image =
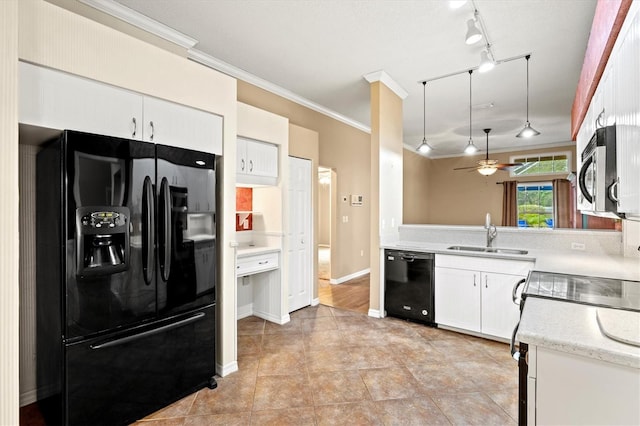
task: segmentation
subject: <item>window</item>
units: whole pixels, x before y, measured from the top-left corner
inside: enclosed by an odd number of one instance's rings
[[[553,228],[553,187],[551,182],[540,182],[536,183],[524,183],[518,184],[517,189],[518,223],[518,227],[549,228]]]
[[[510,177],[540,175],[567,174],[571,172],[571,152],[567,152],[551,153],[547,153],[528,156],[523,155],[510,157],[510,163],[522,163],[522,166],[512,168],[510,172]]]

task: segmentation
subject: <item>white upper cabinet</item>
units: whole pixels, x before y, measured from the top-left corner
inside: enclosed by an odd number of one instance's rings
[[[278,176],[278,146],[273,144],[244,138],[237,138],[237,145],[236,163],[237,177],[237,182],[243,184],[276,185]]]
[[[614,75],[614,95],[616,122],[616,152],[617,162],[616,166],[619,184],[618,189],[618,211],[635,216],[640,216],[640,78],[640,16],[640,11],[633,18],[625,34],[621,33],[609,61],[608,68]]]
[[[222,154],[222,117],[202,111],[62,72],[20,62],[19,67],[19,122],[52,129],[67,129],[123,138],[142,140],[216,154]]]
[[[210,153],[221,154],[222,150],[222,117],[209,113],[149,96],[143,96],[143,139],[150,142],[179,147]]]
[[[138,140],[142,140],[142,107],[141,96],[136,93],[58,71],[20,62],[19,67],[19,122],[54,129],[67,129]]]

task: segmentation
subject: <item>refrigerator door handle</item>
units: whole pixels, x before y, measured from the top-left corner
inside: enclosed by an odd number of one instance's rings
[[[116,346],[164,332],[190,324],[203,318],[206,314],[204,312],[200,312],[190,317],[170,324],[169,324],[156,328],[137,334],[124,337],[89,346],[93,350],[103,349]]]
[[[162,178],[160,193],[161,192],[162,205],[160,207],[163,211],[163,223],[161,224],[164,243],[162,248],[163,252],[160,256],[160,263],[162,279],[167,282],[170,275],[172,241],[171,224],[171,213],[172,209],[170,188],[169,183],[166,177]]]
[[[154,217],[153,185],[149,176],[146,176],[143,184],[143,193],[142,204],[143,217],[142,240],[143,244],[142,248],[143,274],[146,285],[150,285],[152,281],[155,267],[154,262],[154,233],[155,235]]]

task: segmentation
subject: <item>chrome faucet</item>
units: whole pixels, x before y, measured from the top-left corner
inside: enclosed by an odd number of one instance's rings
[[[487,247],[492,247],[492,243],[493,241],[497,236],[497,228],[491,222],[491,217],[489,213],[487,213],[486,218],[485,225],[485,229],[487,229]]]

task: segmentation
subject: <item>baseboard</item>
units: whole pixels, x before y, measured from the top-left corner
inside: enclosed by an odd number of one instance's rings
[[[376,309],[369,309],[368,312],[368,316],[376,318],[382,318],[381,314],[380,316],[380,311]]]
[[[38,391],[36,390],[32,390],[20,394],[20,407],[31,404],[37,401]]]
[[[251,302],[250,304],[239,306],[237,310],[237,320],[248,317],[253,315],[253,305]]]
[[[320,302],[319,298],[313,298],[311,302],[311,306],[316,306],[320,304]]]
[[[331,279],[329,280],[330,284],[334,284],[334,285],[343,283],[370,273],[370,268],[367,268],[367,269],[356,272],[352,274],[335,279]]]
[[[27,405],[34,403],[40,399],[44,399],[53,395],[60,392],[61,385],[49,385],[44,387],[24,392],[20,394],[19,404],[21,407]]]
[[[278,317],[274,315],[267,313],[255,311],[253,313],[254,317],[255,316],[266,320],[277,324],[282,325],[288,323],[290,320],[290,316],[291,315],[287,314],[281,317]]]
[[[237,361],[234,361],[224,365],[218,364],[216,364],[216,369],[217,373],[220,377],[224,377],[239,370]]]

